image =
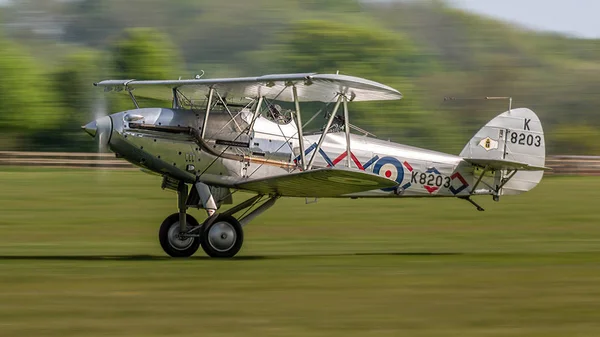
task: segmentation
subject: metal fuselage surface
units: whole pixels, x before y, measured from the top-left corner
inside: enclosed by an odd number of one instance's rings
[[[198,180],[217,186],[245,179],[254,179],[286,174],[300,171],[300,147],[295,121],[279,122],[259,115],[253,123],[253,113],[245,108],[234,112],[214,110],[210,112],[203,142],[199,137],[200,131],[204,128],[204,112],[179,109],[155,108],[145,108],[126,111],[110,115],[110,130],[102,130],[110,135],[107,141],[110,148],[120,156],[143,169],[190,183]],[[473,166],[456,156],[353,134],[350,138],[351,156],[347,159],[345,132],[328,132],[319,151],[315,152],[322,133],[303,135],[306,162],[314,156],[312,168],[335,166],[362,170],[383,176],[396,181],[400,187],[387,190],[374,190],[339,197],[381,197],[466,196],[475,182]]]

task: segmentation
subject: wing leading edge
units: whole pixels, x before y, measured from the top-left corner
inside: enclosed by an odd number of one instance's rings
[[[344,75],[331,74],[301,73],[299,74],[278,74],[253,77],[203,79],[171,80],[104,80],[93,85],[103,87],[108,91],[136,90],[134,94],[138,95],[138,91],[147,91],[146,95],[159,99],[171,99],[173,93],[169,90],[155,90],[162,88],[176,88],[188,97],[205,97],[212,87],[224,97],[258,97],[262,96],[268,99],[290,102],[294,101],[292,90],[288,90],[293,84],[297,89],[299,100],[305,102],[317,101],[324,102],[335,102],[338,94],[343,93],[352,101],[373,101],[402,99],[402,93],[384,84],[362,78]]]
[[[246,190],[261,194],[274,194],[282,196],[295,197],[337,197],[353,193],[393,187],[397,185],[397,182],[380,176],[362,171],[333,168],[324,168],[278,176],[253,180],[235,184],[233,187],[243,190]]]

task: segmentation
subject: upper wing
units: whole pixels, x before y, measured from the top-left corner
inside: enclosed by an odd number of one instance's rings
[[[336,197],[359,192],[393,187],[397,185],[397,182],[380,176],[362,171],[333,168],[324,168],[278,176],[257,179],[239,183],[236,183],[233,187],[254,192],[261,194],[274,194],[282,196],[295,197]]]
[[[396,90],[380,83],[357,77],[335,74],[300,73],[302,74],[280,74],[251,77],[211,79],[165,80],[106,80],[93,84],[104,88],[108,91],[135,90],[136,96],[138,91],[146,91],[145,96],[167,100],[172,99],[172,92],[165,88],[176,88],[188,97],[206,97],[210,88],[214,88],[223,97],[234,98],[257,97],[263,96],[268,99],[283,101],[294,101],[291,86],[296,86],[299,100],[305,102],[317,101],[324,102],[331,102],[336,100],[339,93],[343,93],[352,101],[398,100],[402,98],[402,94]]]

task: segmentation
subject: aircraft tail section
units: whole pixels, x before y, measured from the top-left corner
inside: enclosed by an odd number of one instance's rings
[[[491,170],[496,171],[495,185],[500,186],[503,179],[510,178],[502,187],[500,194],[505,195],[519,194],[532,189],[541,181],[545,168],[545,143],[543,131],[540,120],[532,110],[525,108],[519,108],[507,111],[497,116],[480,129],[464,148],[460,154],[465,160],[473,165]]]

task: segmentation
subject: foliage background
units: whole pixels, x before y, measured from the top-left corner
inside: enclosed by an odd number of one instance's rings
[[[23,0],[10,2],[1,7],[0,62],[0,147],[5,150],[90,151],[95,145],[79,128],[97,114],[102,93],[90,84],[108,78],[190,78],[204,70],[207,77],[256,75],[283,72],[335,72],[368,78],[396,87],[406,98],[396,102],[353,105],[352,122],[385,139],[457,153],[480,126],[507,108],[506,102],[481,100],[486,96],[513,96],[515,107],[526,106],[537,112],[544,124],[549,154],[600,154],[600,116],[597,111],[600,101],[600,40],[578,39],[557,34],[531,31],[456,9],[436,0],[372,2],[352,0],[235,0],[224,2],[204,0],[132,0],[128,1],[108,0],[45,1]],[[128,102],[110,95],[107,109],[115,112],[129,107]],[[455,97],[463,99],[444,101],[443,97]]]

